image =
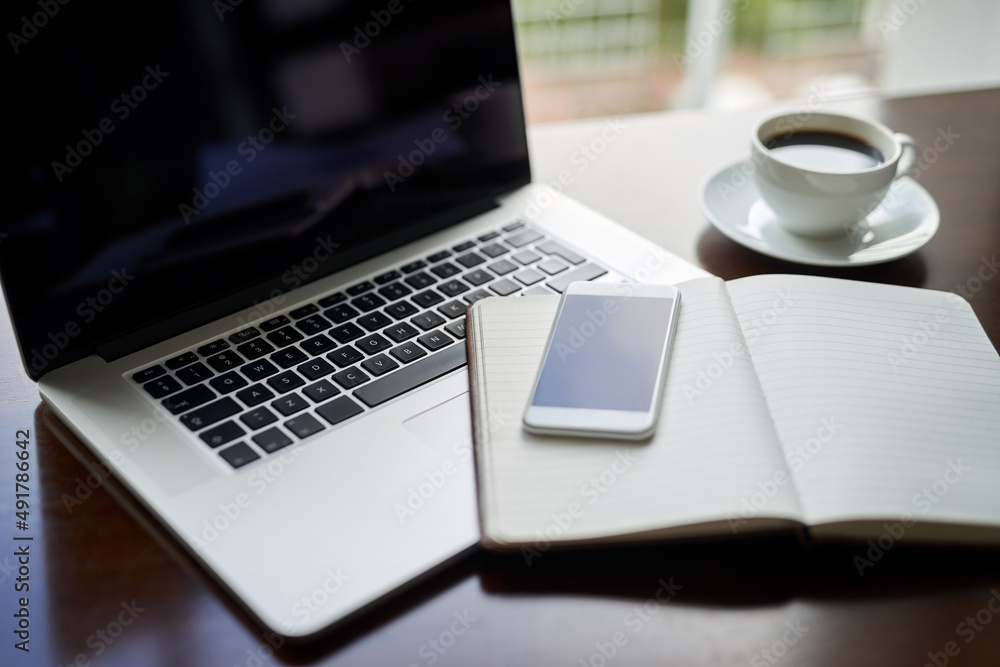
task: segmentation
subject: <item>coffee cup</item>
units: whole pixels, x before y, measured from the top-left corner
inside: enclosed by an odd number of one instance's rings
[[[813,112],[807,113],[781,113],[764,118],[754,126],[751,142],[751,159],[755,165],[754,178],[761,197],[785,229],[803,236],[829,237],[847,233],[878,206],[894,181],[908,172],[916,156],[916,147],[913,139],[907,135],[893,132],[878,122],[840,113]]]

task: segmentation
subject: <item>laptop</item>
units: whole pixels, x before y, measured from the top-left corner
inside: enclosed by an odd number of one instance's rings
[[[20,25],[7,84],[30,109],[4,138],[5,211],[0,246],[0,275],[25,368],[47,404],[185,548],[264,626],[289,638],[308,639],[343,623],[475,549],[479,538],[465,366],[464,309],[480,298],[560,293],[573,280],[644,280],[672,282],[705,274],[547,186],[532,184],[510,2],[245,2],[168,2],[135,8],[125,2],[55,5],[45,17],[34,1],[11,4],[9,25]],[[520,415],[496,414],[497,423]]]

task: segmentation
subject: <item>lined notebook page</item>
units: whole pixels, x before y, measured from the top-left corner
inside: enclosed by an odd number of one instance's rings
[[[470,334],[479,348],[471,364],[483,524],[486,536],[502,543],[533,542],[540,538],[586,539],[629,534],[714,521],[711,532],[730,535],[728,519],[738,520],[742,500],[747,502],[746,517],[800,518],[799,505],[790,482],[774,486],[772,495],[763,495],[759,482],[767,489],[776,472],[788,472],[752,365],[746,354],[732,355],[729,349],[744,342],[723,282],[713,277],[682,284],[681,311],[668,373],[663,408],[656,435],[647,443],[533,436],[523,430],[521,421],[559,299],[546,297],[483,300],[474,306]],[[580,506],[576,517],[569,511],[575,505]],[[736,530],[753,527],[736,522]]]
[[[954,295],[935,291],[824,278],[776,275],[741,279],[727,283],[783,445],[793,471],[808,523],[872,519],[896,519],[911,513],[919,522],[934,521],[979,523],[1000,523],[1000,360],[969,305]],[[772,296],[783,291],[789,303],[775,303]]]

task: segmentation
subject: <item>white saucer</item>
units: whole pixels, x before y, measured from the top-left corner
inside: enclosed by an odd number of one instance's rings
[[[891,261],[915,252],[933,237],[939,227],[939,211],[933,199],[925,189],[909,177],[902,177],[894,183],[886,197],[875,210],[848,233],[828,239],[801,236],[788,231],[778,223],[776,215],[760,198],[754,180],[752,166],[748,158],[718,169],[701,186],[700,201],[702,210],[714,227],[737,243],[766,255],[798,263],[821,266],[862,266]]]

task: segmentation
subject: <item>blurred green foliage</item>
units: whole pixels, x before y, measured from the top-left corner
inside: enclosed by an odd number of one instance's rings
[[[745,50],[758,51],[762,48],[767,32],[775,28],[821,30],[823,26],[857,21],[867,0],[732,0],[729,8],[736,16],[733,28],[732,44]],[[592,13],[583,10],[598,3],[604,8],[619,4],[626,13],[637,4],[630,0],[581,0],[514,0],[521,16],[558,16],[557,22],[578,20]],[[685,43],[689,0],[659,0],[658,5],[661,48],[672,50],[680,47]]]

